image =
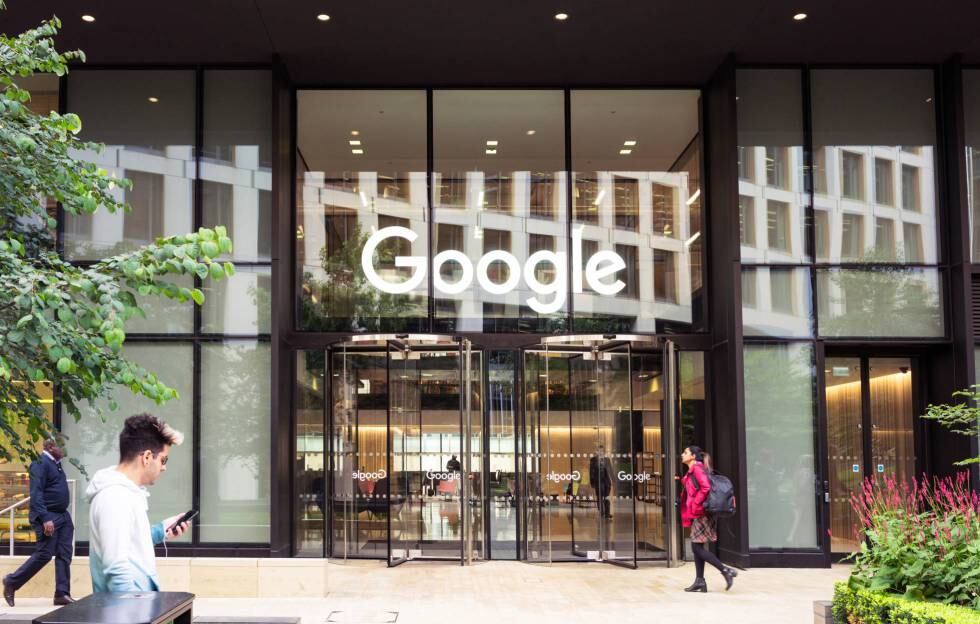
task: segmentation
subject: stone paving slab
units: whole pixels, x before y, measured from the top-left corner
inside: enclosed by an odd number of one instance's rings
[[[716,571],[708,569],[708,594],[686,594],[683,589],[694,577],[693,563],[672,569],[653,567],[630,570],[598,563],[541,565],[516,562],[490,562],[466,568],[450,564],[410,562],[391,570],[379,562],[354,562],[327,566],[328,595],[324,598],[201,598],[195,601],[194,616],[300,616],[304,624],[333,622],[419,624],[462,622],[469,624],[516,624],[524,622],[574,624],[621,622],[707,624],[808,624],[813,621],[813,600],[830,599],[834,582],[847,578],[848,566],[839,566],[829,569],[752,569],[740,573],[731,592],[725,592],[723,579]],[[43,613],[51,609],[49,599],[24,598],[14,610],[0,605],[0,613]]]

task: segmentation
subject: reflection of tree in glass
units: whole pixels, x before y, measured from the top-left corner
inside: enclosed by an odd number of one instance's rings
[[[835,315],[823,313],[820,319],[820,334],[830,336],[933,335],[942,333],[942,319],[936,290],[929,285],[929,274],[918,268],[898,265],[880,265],[875,263],[896,261],[889,252],[871,249],[865,255],[864,262],[873,264],[865,268],[849,270],[836,270],[828,272],[827,287],[820,294],[829,304],[839,304],[842,313]],[[896,315],[901,317],[900,326],[896,326]]]
[[[421,302],[410,295],[394,295],[380,292],[367,281],[361,266],[361,253],[369,235],[357,224],[353,232],[337,250],[331,252],[326,246],[320,250],[320,257],[325,279],[320,279],[307,272],[303,274],[302,327],[309,330],[334,331],[349,331],[383,330],[387,331],[412,330],[417,323],[415,319],[425,316],[427,312]],[[396,242],[388,241],[377,248],[377,265],[393,267],[395,256],[400,254]]]
[[[806,544],[816,538],[811,532],[799,530],[809,521],[812,528],[816,478],[814,471],[814,412],[813,408],[814,376],[812,348],[808,346],[778,345],[747,346],[744,353],[746,432],[749,498],[752,533],[776,540],[771,546]],[[793,510],[792,516],[781,512]]]
[[[213,380],[218,376],[218,387],[207,390],[219,396],[222,409],[200,414],[202,421],[207,421],[205,429],[211,432],[202,446],[202,454],[221,458],[222,463],[226,464],[233,459],[238,459],[262,484],[268,468],[257,455],[255,450],[267,446],[268,386],[267,365],[268,351],[260,348],[253,342],[230,342],[221,345],[221,355],[212,357],[209,365],[221,367],[220,378],[214,370],[208,375]]]

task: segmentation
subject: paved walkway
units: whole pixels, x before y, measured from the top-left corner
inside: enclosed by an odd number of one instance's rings
[[[467,568],[437,563],[409,563],[391,570],[376,561],[329,565],[327,598],[200,599],[195,602],[195,615],[301,616],[304,624],[331,622],[419,624],[518,624],[523,622],[573,624],[616,622],[708,624],[764,624],[807,624],[812,621],[812,600],[831,598],[833,582],[845,579],[849,571],[845,566],[816,570],[788,569],[754,569],[741,572],[732,591],[724,592],[723,579],[713,569],[708,576],[709,594],[687,594],[681,590],[693,579],[693,563],[674,569],[651,567],[633,571],[602,564],[569,564],[541,565],[512,562],[492,562]],[[0,605],[0,613],[42,613],[51,608],[49,600],[23,598],[14,610]]]

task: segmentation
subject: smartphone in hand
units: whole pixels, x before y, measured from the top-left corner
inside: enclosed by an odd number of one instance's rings
[[[174,529],[186,522],[190,521],[199,515],[199,511],[193,509],[186,512],[172,525],[166,529],[167,533],[173,534]]]

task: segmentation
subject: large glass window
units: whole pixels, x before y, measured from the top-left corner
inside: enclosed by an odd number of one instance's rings
[[[113,393],[119,409],[110,412],[106,402],[98,402],[107,420],[102,423],[92,409],[82,406],[83,418],[77,422],[72,418],[62,418],[62,430],[68,438],[66,446],[69,456],[81,462],[88,474],[87,478],[67,461],[63,464],[69,478],[77,479],[75,524],[77,541],[87,541],[90,534],[88,500],[84,493],[89,479],[100,469],[117,465],[119,460],[119,437],[124,419],[132,415],[147,412],[160,418],[185,435],[183,444],[171,449],[166,472],[150,490],[149,511],[151,523],[182,513],[192,507],[194,430],[192,422],[193,390],[193,347],[188,344],[154,344],[127,342],[122,353],[125,357],[154,372],[169,386],[178,392],[179,397],[161,405],[130,392],[128,388],[120,387]],[[191,535],[181,537],[181,542],[189,542]]]
[[[157,297],[138,297],[146,314],[128,320],[125,354],[179,391],[180,397],[161,406],[142,400],[121,387],[114,395],[120,406],[105,424],[88,417],[77,423],[62,414],[63,429],[70,435],[67,452],[83,459],[89,472],[118,462],[117,438],[124,418],[143,410],[158,415],[185,433],[186,443],[173,450],[166,475],[151,491],[151,519],[188,510],[196,481],[206,501],[198,541],[268,543],[268,501],[269,345],[251,340],[223,342],[224,336],[253,337],[270,332],[271,250],[271,74],[267,71],[238,70],[178,71],[82,70],[72,72],[68,80],[68,110],[82,115],[85,138],[108,144],[104,154],[83,154],[116,175],[132,178],[135,187],[126,196],[133,210],[123,215],[65,216],[65,253],[72,261],[91,261],[150,242],[157,236],[186,233],[202,226],[225,225],[233,239],[236,274],[226,280],[201,282],[185,275],[172,280],[181,287],[202,286],[207,300],[198,314],[193,304]],[[76,518],[81,542],[87,539],[86,512],[81,508]],[[151,343],[139,340],[142,334],[170,334]],[[206,432],[207,444],[195,445],[194,431]],[[201,167],[200,194],[194,193],[197,165]],[[227,479],[244,479],[238,498],[228,493],[240,484]],[[195,102],[203,101],[200,120],[195,119]],[[196,366],[195,350],[199,350],[201,366]],[[202,397],[195,411],[195,396]],[[86,482],[78,482],[82,494]]]
[[[594,270],[617,265],[622,268],[599,281],[606,286],[585,285],[574,294],[575,331],[654,331],[668,325],[690,328],[704,318],[702,284],[703,251],[699,100],[698,91],[571,91],[571,105],[573,188],[573,255],[577,240],[594,241],[598,252],[615,255],[595,256]],[[739,172],[749,176],[746,161]],[[589,259],[582,258],[587,276]]]
[[[157,237],[183,234],[193,230],[193,186],[196,168],[194,149],[195,139],[195,75],[193,71],[79,70],[72,71],[67,90],[67,108],[83,120],[81,138],[106,143],[106,150],[100,154],[84,153],[84,158],[106,169],[112,175],[129,178],[134,184],[131,190],[116,189],[117,197],[132,206],[132,211],[112,213],[101,210],[92,215],[65,215],[63,240],[66,257],[73,260],[96,260],[130,250],[151,242]]]
[[[745,402],[749,535],[750,548],[818,548],[817,511],[818,476],[815,455],[815,380],[814,351],[811,343],[746,345],[744,349]]]
[[[808,261],[805,239],[806,212],[810,198],[804,191],[804,180],[802,81],[798,70],[751,70],[737,71],[737,87],[738,145],[741,154],[753,154],[756,161],[764,161],[766,165],[765,181],[751,176],[739,176],[739,198],[742,239],[741,256],[743,263],[762,264],[787,263],[804,263]],[[769,243],[756,245],[757,240]]]
[[[742,267],[742,315],[744,336],[797,337],[810,337],[813,333],[813,317],[811,306],[810,272],[807,268],[759,267]]]
[[[441,270],[434,286],[437,331],[553,331],[567,327],[567,221],[565,189],[564,94],[560,91],[453,90],[433,92],[433,218],[437,229],[447,225],[462,230],[455,247],[440,250],[436,265],[451,267],[452,280]],[[617,225],[629,229],[635,222],[636,191],[626,179],[614,195],[618,206]],[[530,260],[535,266],[524,269]]]
[[[201,423],[200,488],[201,496],[200,542],[269,543],[270,514],[270,446],[268,434],[270,425],[270,344],[247,340],[201,345]]]
[[[942,273],[937,269],[894,266],[869,269],[818,269],[817,276],[819,335],[827,337],[944,337],[944,325]]]
[[[271,276],[269,267],[257,266],[238,267],[234,276],[217,281],[207,281],[203,289],[206,296],[202,318],[202,332],[233,335],[250,335],[269,334],[271,325]]]
[[[421,267],[396,263],[396,257],[408,250],[423,262],[428,255],[426,97],[425,91],[302,91],[297,94],[297,183],[296,248],[300,329],[329,331],[408,330],[420,328],[428,306],[427,283]],[[361,254],[370,237],[384,227],[389,237],[377,242],[365,268]],[[453,202],[466,201],[465,188],[455,184],[439,192]],[[404,229],[382,225],[388,216],[407,224]]]
[[[200,171],[203,197],[203,226],[224,225],[234,243],[232,258],[237,261],[259,262],[271,260],[271,197],[272,119],[271,76],[269,71],[223,70],[204,72],[204,129]]]
[[[940,259],[937,233],[938,215],[936,195],[934,79],[932,70],[904,70],[826,69],[811,72],[813,149],[825,153],[829,193],[816,195],[816,209],[828,211],[830,224],[830,249],[818,249],[818,262],[938,263]],[[906,233],[905,224],[915,225],[921,234],[921,253],[916,261],[904,257],[905,244],[897,237]],[[891,243],[879,244],[879,234],[885,234],[891,222]],[[895,178],[899,174],[901,202],[897,201]],[[911,249],[918,252],[917,242]]]

